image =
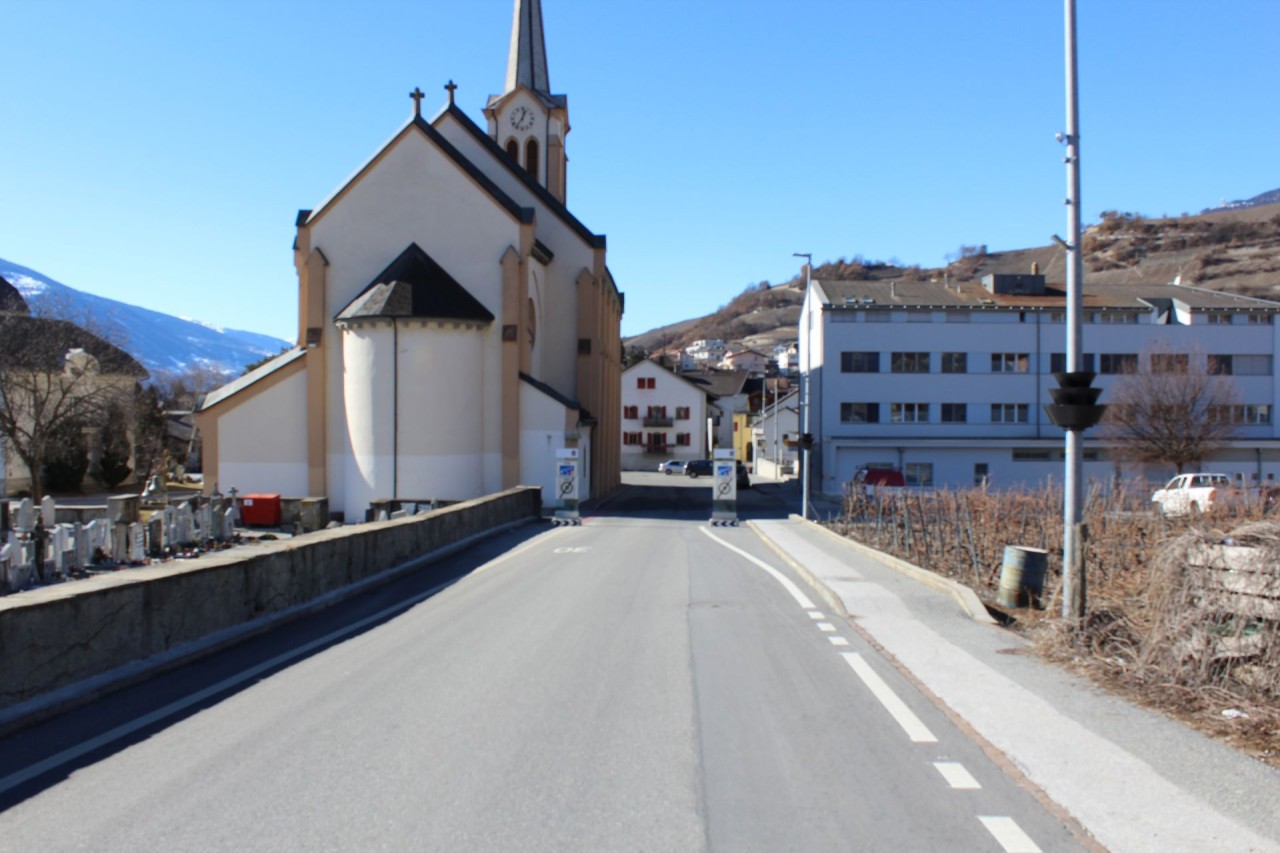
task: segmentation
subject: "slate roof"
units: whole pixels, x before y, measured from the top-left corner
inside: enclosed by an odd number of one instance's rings
[[[128,353],[88,331],[68,321],[27,315],[19,312],[0,316],[0,366],[51,373],[63,371],[67,351],[77,348],[82,349],[98,361],[100,373],[104,375],[131,376],[141,379],[149,376],[148,371]]]
[[[1063,310],[1066,302],[1065,286],[1059,283],[1047,284],[1043,295],[991,294],[978,282],[953,283],[910,281],[813,281],[816,297],[830,310],[873,310],[891,308],[918,308],[996,310]],[[1090,283],[1086,277],[1083,298],[1084,309],[1121,309],[1150,310],[1154,301],[1175,300],[1192,309],[1280,312],[1280,302],[1254,298],[1185,285],[1106,284]]]
[[[418,318],[445,319],[493,323],[494,315],[431,257],[415,243],[411,244],[336,316],[337,321],[367,318]]]
[[[745,370],[737,371],[706,371],[686,372],[679,375],[683,378],[699,386],[717,398],[734,396],[742,393],[750,374]]]
[[[25,314],[29,313],[29,309],[20,291],[0,275],[0,311],[21,313]]]

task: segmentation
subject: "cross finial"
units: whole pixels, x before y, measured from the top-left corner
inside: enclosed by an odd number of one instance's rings
[[[444,88],[448,91],[449,104],[454,105],[454,94],[458,86],[450,79]]]
[[[420,117],[421,113],[421,101],[425,94],[416,86],[409,96],[414,102],[414,113],[415,117]]]

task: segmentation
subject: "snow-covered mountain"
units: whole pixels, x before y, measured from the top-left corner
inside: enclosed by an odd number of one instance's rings
[[[177,317],[76,290],[24,266],[0,258],[0,275],[20,291],[33,313],[55,316],[82,324],[89,318],[89,328],[131,354],[153,374],[178,373],[196,367],[218,369],[230,376],[239,375],[245,366],[290,346],[291,342],[252,332],[217,328],[195,320]]]

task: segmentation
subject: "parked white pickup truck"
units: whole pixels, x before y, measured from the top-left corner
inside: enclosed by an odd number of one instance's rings
[[[1151,499],[1157,511],[1166,516],[1194,515],[1208,513],[1218,506],[1228,504],[1235,505],[1247,499],[1250,494],[1242,487],[1235,485],[1229,475],[1221,473],[1196,473],[1178,475],[1172,479],[1161,489],[1154,492]]]

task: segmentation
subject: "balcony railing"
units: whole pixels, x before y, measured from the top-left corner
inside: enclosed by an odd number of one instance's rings
[[[666,416],[646,416],[643,420],[644,427],[672,427],[674,424],[674,419]]]
[[[669,445],[645,445],[644,450],[645,454],[654,455],[669,455],[671,451]]]

